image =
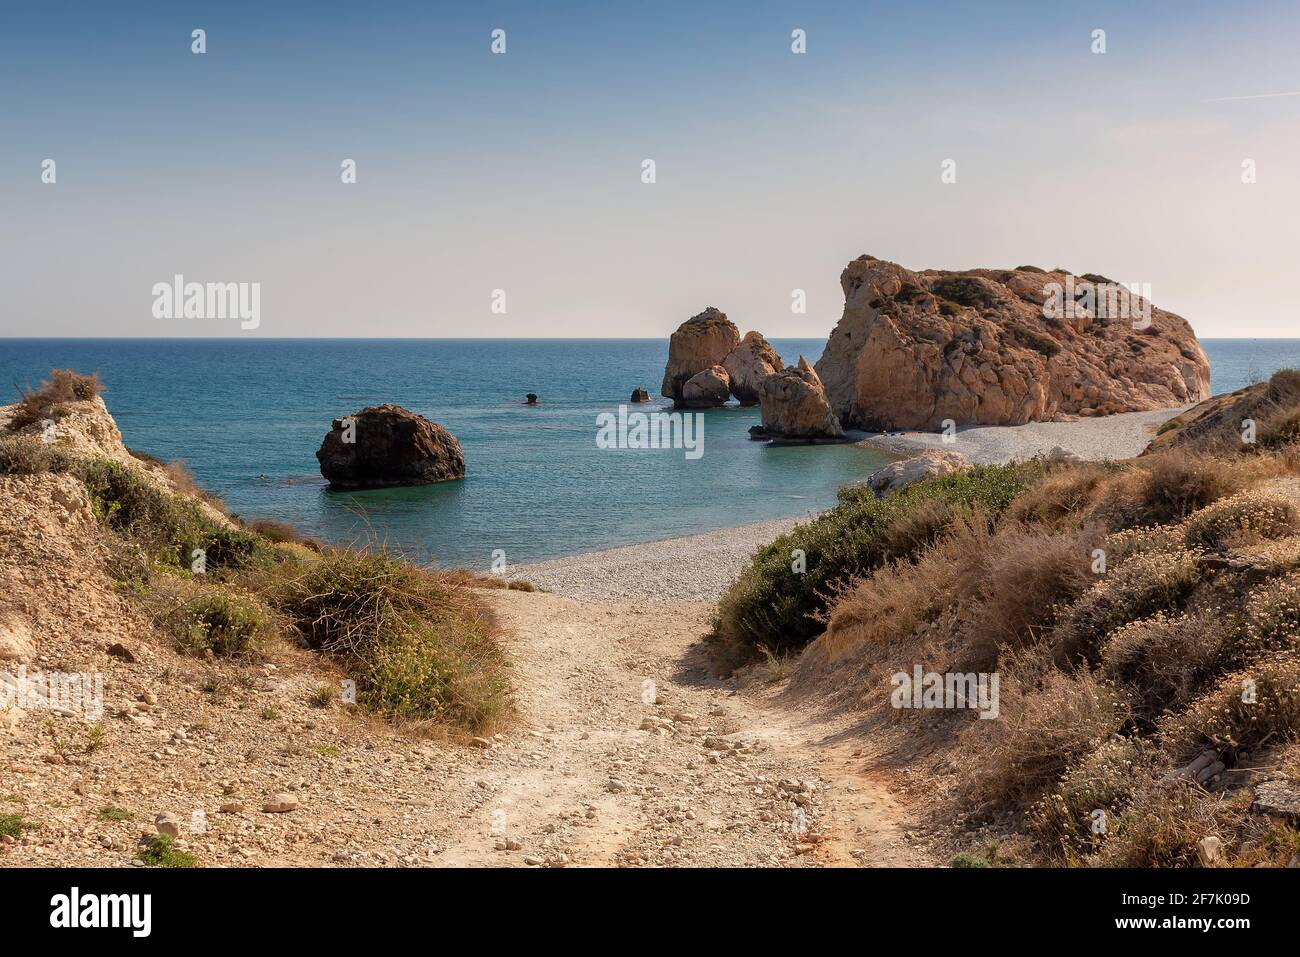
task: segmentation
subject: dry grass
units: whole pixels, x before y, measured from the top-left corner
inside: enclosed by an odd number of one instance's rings
[[[65,412],[63,406],[69,402],[89,400],[102,393],[105,389],[96,372],[85,376],[70,369],[56,369],[35,389],[19,389],[19,400],[16,404],[8,425],[9,430],[17,431],[46,419],[58,420]]]
[[[1218,501],[1197,512],[1184,526],[1184,539],[1188,546],[1216,550],[1253,545],[1265,541],[1288,537],[1300,530],[1300,512],[1289,498],[1252,489]]]
[[[72,459],[63,451],[35,436],[9,435],[0,435],[0,475],[28,475],[67,472],[72,466]]]
[[[1086,755],[1122,727],[1130,716],[1125,696],[1090,673],[1069,674],[1053,669],[1028,665],[1002,676],[1000,714],[998,720],[974,720],[964,727],[959,740],[958,786],[962,798],[977,810],[1023,806],[1059,778],[1070,765]]]
[[[507,720],[509,713],[505,665],[497,641],[498,627],[492,615],[470,590],[454,580],[421,570],[396,556],[380,551],[335,550],[301,563],[284,565],[266,590],[267,600],[282,611],[310,645],[336,658],[357,683],[359,702],[373,711],[416,724],[442,722],[477,733],[493,730]]]
[[[201,487],[183,459],[178,459],[165,464],[164,469],[174,489],[179,494],[203,500],[223,513],[227,511],[225,504],[219,496]]]

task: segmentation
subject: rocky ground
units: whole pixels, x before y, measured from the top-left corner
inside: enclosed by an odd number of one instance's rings
[[[836,717],[815,718],[779,698],[783,676],[777,670],[727,682],[710,679],[700,649],[716,596],[752,550],[793,523],[782,521],[519,569],[568,594],[484,589],[502,624],[519,718],[491,739],[418,738],[339,703],[340,675],[320,656],[283,640],[271,644],[264,660],[244,663],[182,655],[109,575],[107,542],[82,484],[70,474],[0,475],[0,681],[38,681],[54,672],[101,677],[103,699],[87,699],[81,708],[53,708],[31,701],[0,710],[0,866],[136,866],[142,839],[167,831],[204,866],[536,866],[605,865],[800,866],[930,862],[905,833],[910,823],[860,747],[851,746]],[[101,402],[83,404],[84,422],[65,420],[71,448],[131,463]]]
[[[154,833],[160,813],[180,832],[180,844],[206,865],[536,866],[603,865],[793,866],[927,863],[928,857],[908,843],[908,820],[857,750],[833,743],[840,727],[799,716],[776,702],[773,685],[733,686],[709,679],[694,643],[707,625],[708,604],[648,602],[580,602],[557,595],[494,590],[489,595],[507,627],[521,717],[518,728],[467,744],[413,739],[334,704],[315,708],[312,693],[325,679],[314,655],[283,648],[271,662],[239,670],[186,659],[137,641],[125,644],[134,662],[62,641],[45,646],[38,665],[52,666],[78,650],[107,675],[107,712],[99,723],[74,715],[26,713],[0,734],[0,757],[7,770],[0,793],[1,813],[19,813],[36,827],[0,846],[0,865],[132,865],[140,835]]]

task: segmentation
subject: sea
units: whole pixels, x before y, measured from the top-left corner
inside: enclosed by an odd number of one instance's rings
[[[703,454],[690,457],[685,449],[600,448],[596,441],[601,413],[617,413],[635,387],[648,389],[654,401],[632,410],[668,409],[658,392],[667,353],[667,340],[473,340],[71,339],[0,339],[0,382],[8,391],[37,384],[53,367],[99,372],[106,401],[129,447],[168,461],[182,459],[198,481],[244,519],[276,518],[330,543],[385,544],[424,562],[483,570],[631,543],[654,541],[769,519],[811,514],[834,504],[839,487],[861,481],[886,460],[880,454],[851,445],[773,447],[749,440],[747,429],[759,423],[759,409],[727,407],[703,412]],[[333,419],[385,401],[404,406],[448,428],[459,439],[466,461],[466,479],[434,485],[348,492],[329,490],[314,456]],[[1300,367],[1300,340],[1204,339],[1216,394],[1264,379],[1280,367]],[[820,357],[825,339],[772,339],[785,363]],[[540,398],[535,407],[524,404],[530,391]]]

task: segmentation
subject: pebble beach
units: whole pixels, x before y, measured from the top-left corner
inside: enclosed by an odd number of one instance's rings
[[[814,514],[759,522],[692,535],[587,552],[531,564],[512,566],[507,575],[567,597],[584,600],[630,599],[660,601],[715,601],[748,563],[755,551]],[[858,441],[903,457],[931,447],[959,452],[975,464],[994,464],[1027,459],[1060,447],[1087,460],[1124,459],[1140,454],[1162,423],[1184,411],[1185,407],[1059,422],[1034,422],[1019,426],[972,426],[959,430],[954,443],[944,443],[940,433],[858,433]]]

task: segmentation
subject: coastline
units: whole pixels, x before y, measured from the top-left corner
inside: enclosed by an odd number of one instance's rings
[[[1135,457],[1145,449],[1160,425],[1191,407],[1185,405],[1167,409],[1125,413],[1066,421],[1031,422],[1018,426],[967,426],[958,428],[954,442],[945,442],[939,432],[855,433],[857,444],[896,455],[909,456],[930,448],[960,452],[971,464],[1001,464],[1015,459],[1026,460],[1059,447],[1089,461],[1115,460]]]
[[[814,512],[689,535],[586,552],[529,564],[508,566],[505,578],[526,580],[539,587],[570,598],[591,601],[630,599],[673,602],[693,601],[714,602],[743,569],[755,551],[798,524],[814,517]]]
[[[525,580],[554,593],[586,602],[631,599],[670,602],[691,601],[714,602],[745,567],[755,551],[798,524],[816,516],[811,512],[802,515],[730,527],[694,534],[585,552],[509,567],[505,577]],[[955,443],[944,443],[940,432],[851,433],[856,443],[903,459],[931,447],[959,451],[973,464],[1000,464],[1016,459],[1025,460],[1059,447],[1089,460],[1133,458],[1144,450],[1160,425],[1191,406],[1130,413],[1065,422],[1033,422],[1018,426],[968,426],[958,430]]]

